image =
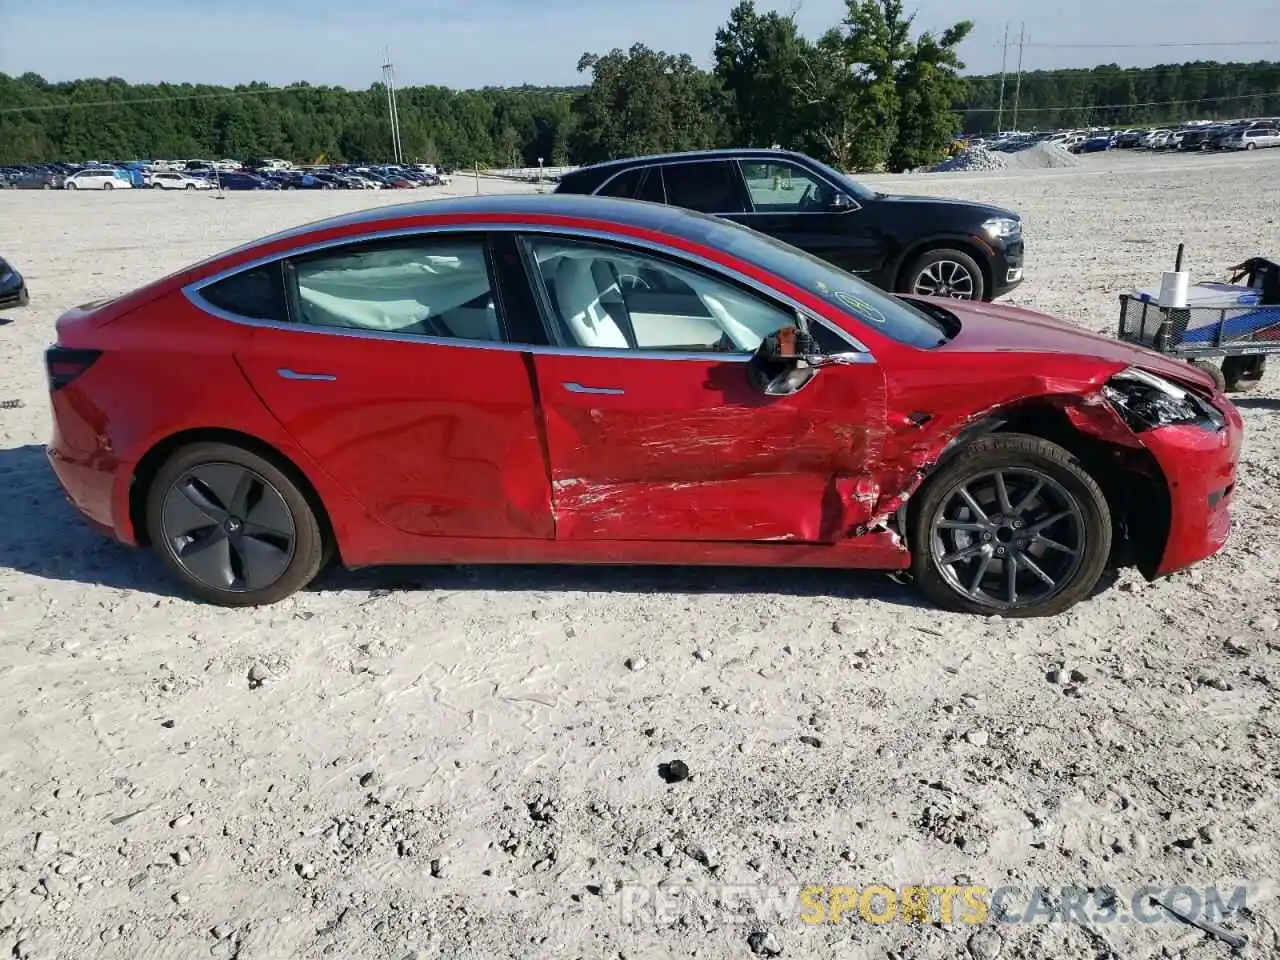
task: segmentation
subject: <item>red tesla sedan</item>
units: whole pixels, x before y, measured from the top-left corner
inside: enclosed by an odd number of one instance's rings
[[[818,259],[739,225],[666,206],[583,196],[473,197],[386,207],[309,224],[231,251],[118,298],[73,309],[61,317],[47,360],[55,427],[48,457],[71,502],[95,525],[127,544],[149,545],[193,595],[227,606],[272,603],[307,585],[332,558],[349,567],[391,564],[542,562],[865,568],[909,573],[933,601],[964,611],[1026,616],[1057,613],[1088,595],[1107,567],[1131,564],[1155,578],[1214,554],[1226,541],[1242,426],[1239,414],[1198,369],[1025,310],[988,304],[889,296]]]

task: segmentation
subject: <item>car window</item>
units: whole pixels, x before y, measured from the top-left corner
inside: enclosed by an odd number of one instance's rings
[[[213,306],[227,313],[250,319],[280,322],[287,322],[289,317],[279,263],[273,263],[246,270],[204,287],[199,292],[199,296]]]
[[[554,340],[570,347],[651,351],[746,353],[754,351],[766,336],[795,322],[794,313],[729,281],[637,251],[594,242],[537,237],[527,240],[555,325]]]
[[[756,212],[765,213],[791,213],[829,210],[835,197],[835,190],[828,184],[794,164],[773,162],[741,161],[740,166]]]
[[[663,165],[663,172],[667,202],[672,205],[712,214],[742,213],[746,211],[740,176],[736,164],[730,161],[701,161]]]
[[[618,174],[604,184],[596,193],[601,196],[621,198],[630,198],[634,197],[639,182],[644,172],[644,168],[635,168]]]
[[[666,204],[667,199],[664,187],[662,167],[652,167],[647,169],[646,174],[637,194],[636,199],[643,201]]]
[[[364,244],[295,261],[289,267],[295,319],[306,325],[389,333],[488,341],[503,340],[484,239],[415,239],[409,242]]]

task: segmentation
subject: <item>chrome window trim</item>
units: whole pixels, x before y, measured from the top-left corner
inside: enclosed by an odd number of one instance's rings
[[[200,295],[200,290],[230,277],[263,266],[333,248],[409,236],[442,233],[508,233],[543,234],[632,246],[670,256],[731,278],[811,319],[850,345],[851,352],[838,354],[846,362],[877,363],[871,351],[857,338],[781,292],[739,272],[682,250],[673,250],[645,240],[600,230],[539,224],[466,223],[462,224],[429,224],[373,232],[307,244],[287,251],[256,258],[183,286],[182,294],[194,307],[218,319],[242,325],[298,333],[484,349],[550,355],[595,357],[614,356],[648,359],[701,360],[715,359],[721,362],[748,362],[751,354],[733,354],[714,351],[676,352],[631,350],[627,348],[587,348],[511,343],[498,341],[435,337],[389,332],[310,326],[293,322],[256,319],[228,312],[211,304]]]
[[[758,162],[737,156],[716,158],[700,157],[686,160],[676,159],[666,159],[654,162],[625,167],[602,182],[590,195],[597,196],[611,182],[624,174],[637,169],[646,170],[659,167],[697,163],[728,162],[737,166],[740,177],[745,184],[745,177],[741,169],[742,162]],[[832,183],[829,179],[815,171],[810,170],[794,160],[763,160],[757,161],[765,163],[789,164],[804,170],[806,174],[830,188],[837,193],[845,195],[849,199],[851,206],[842,210],[828,212],[839,214],[847,214],[863,209],[862,205],[845,188]],[[710,214],[722,217],[745,216],[777,216],[800,215],[804,211],[758,211],[754,209],[748,211]],[[748,197],[754,208],[754,201],[747,190]]]

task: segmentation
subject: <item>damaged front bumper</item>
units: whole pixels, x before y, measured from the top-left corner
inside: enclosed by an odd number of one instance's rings
[[[1162,557],[1155,570],[1142,572],[1150,578],[1164,576],[1185,568],[1218,552],[1226,544],[1231,526],[1229,512],[1237,480],[1237,466],[1243,435],[1243,421],[1234,406],[1224,401],[1214,406],[1224,415],[1225,424],[1216,431],[1193,425],[1166,426],[1142,435],[1143,443],[1159,463],[1168,486],[1170,505],[1169,529]]]
[[[1096,403],[1067,411],[1079,428],[1114,443],[1140,446],[1149,453],[1163,478],[1167,500],[1163,549],[1158,551],[1159,543],[1139,543],[1139,570],[1150,580],[1181,570],[1218,552],[1225,544],[1231,528],[1229,512],[1235,489],[1237,466],[1243,438],[1243,421],[1235,407],[1220,394],[1211,396],[1178,385],[1144,371],[1132,369],[1116,376],[1103,388]]]

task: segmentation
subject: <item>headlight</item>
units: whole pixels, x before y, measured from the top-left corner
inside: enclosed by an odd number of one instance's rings
[[[1225,425],[1224,419],[1217,409],[1197,395],[1147,371],[1131,367],[1112,378],[1103,388],[1103,394],[1134,432],[1167,426],[1183,424],[1200,424],[1218,429]]]
[[[1004,217],[995,217],[986,220],[982,225],[983,230],[991,239],[1004,239],[1022,235],[1022,223],[1020,219]]]

